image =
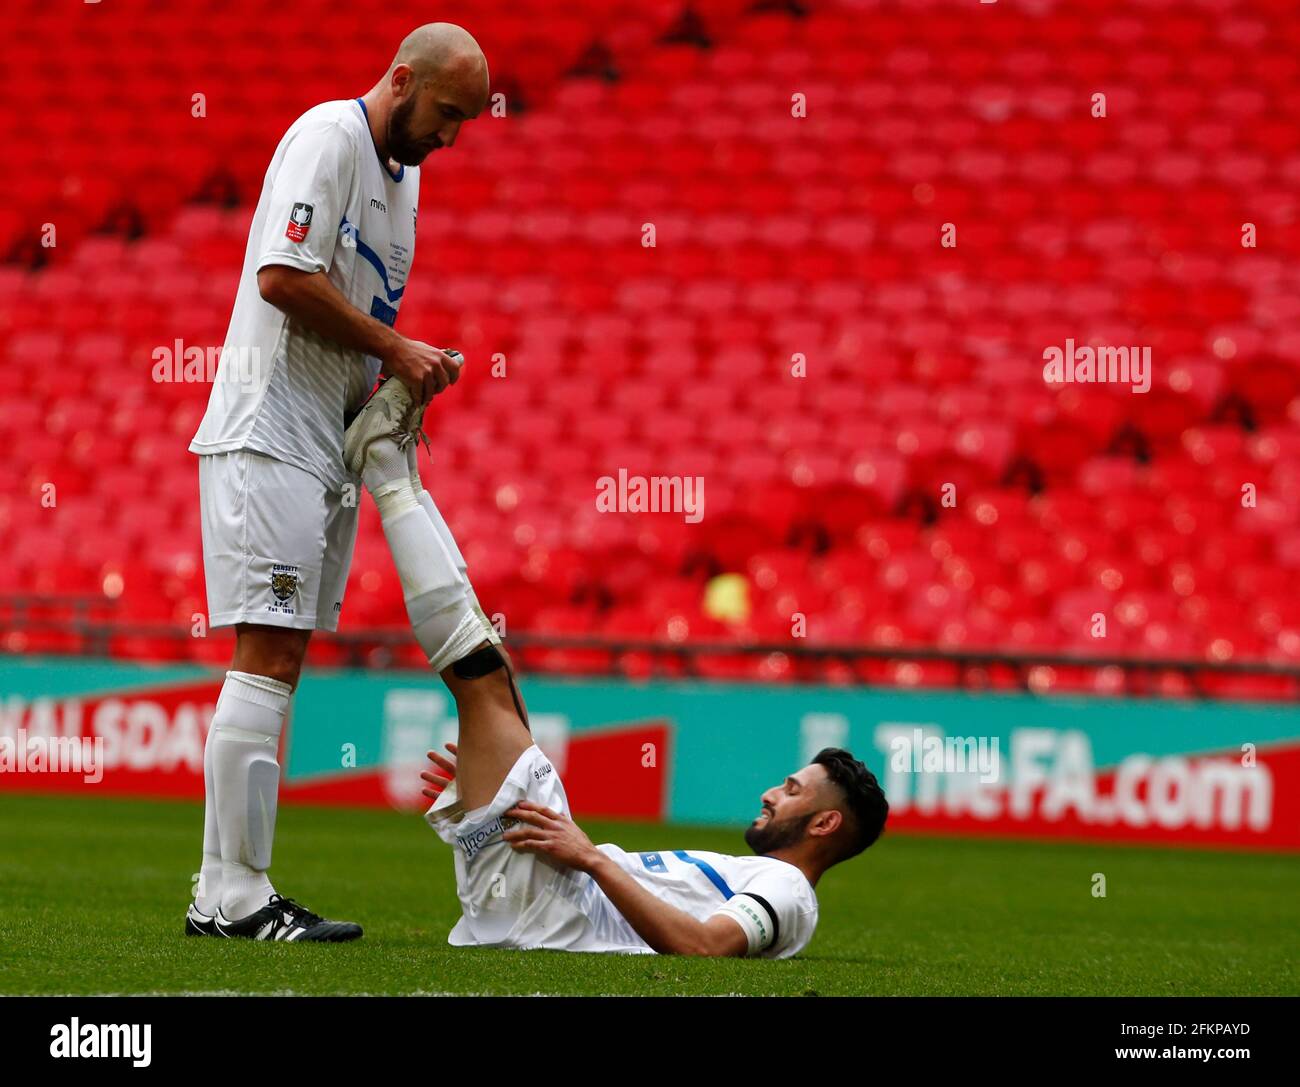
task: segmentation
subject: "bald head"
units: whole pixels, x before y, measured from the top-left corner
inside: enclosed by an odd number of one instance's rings
[[[486,59],[476,41],[463,27],[449,23],[431,23],[415,28],[401,43],[390,67],[390,72],[399,65],[407,65],[421,80],[433,78],[449,69],[465,69],[467,75],[480,75],[486,86],[487,74]]]
[[[434,150],[452,146],[463,122],[478,116],[488,102],[490,85],[487,61],[474,38],[462,27],[448,23],[430,23],[417,28],[403,39],[385,76],[365,98],[372,115],[372,132],[377,126],[376,142],[396,163],[417,166]]]

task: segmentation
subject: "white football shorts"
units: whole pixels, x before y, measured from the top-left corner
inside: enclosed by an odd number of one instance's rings
[[[550,759],[534,744],[520,756],[490,804],[468,812],[460,808],[453,781],[424,816],[431,826],[453,850],[458,892],[462,915],[447,939],[454,946],[469,946],[578,948],[587,941],[590,922],[572,902],[575,889],[558,885],[591,881],[588,877],[556,865],[538,854],[515,852],[501,835],[516,822],[503,814],[524,799],[568,815],[568,798]]]
[[[210,627],[249,623],[297,629],[336,631],[355,544],[359,512],[359,494],[345,495],[330,492],[318,477],[300,468],[249,450],[199,456],[200,498],[205,571]]]

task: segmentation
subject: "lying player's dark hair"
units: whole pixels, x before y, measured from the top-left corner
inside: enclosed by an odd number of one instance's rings
[[[883,832],[888,813],[888,803],[875,775],[846,750],[838,748],[824,748],[813,758],[813,763],[824,767],[830,780],[843,794],[848,811],[846,815],[847,845],[838,860],[842,861],[857,855],[876,842]]]

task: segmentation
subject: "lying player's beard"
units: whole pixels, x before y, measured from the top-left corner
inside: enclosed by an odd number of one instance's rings
[[[811,813],[800,817],[794,817],[778,822],[772,815],[762,827],[752,823],[746,830],[744,836],[747,845],[758,855],[765,855],[797,843],[804,837],[806,828],[813,815]]]
[[[410,119],[414,111],[415,101],[414,96],[407,98],[395,106],[389,117],[387,129],[387,138],[389,154],[393,161],[405,166],[419,166],[427,156],[428,152],[419,147],[416,141],[411,138]]]

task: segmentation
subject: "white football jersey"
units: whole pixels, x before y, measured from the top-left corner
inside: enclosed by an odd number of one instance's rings
[[[629,853],[614,844],[597,847],[652,894],[702,922],[721,912],[731,916],[747,934],[750,955],[768,958],[788,958],[800,952],[811,941],[818,919],[816,892],[800,869],[786,862],[762,856],[735,856],[696,850]],[[590,876],[557,882],[556,891],[563,895],[567,886],[580,913],[587,918],[590,928],[578,950],[617,952],[643,952],[649,949]]]
[[[310,471],[336,492],[353,479],[342,463],[344,416],[362,405],[380,370],[381,361],[333,342],[300,325],[261,298],[256,279],[259,269],[275,264],[324,273],[352,305],[391,326],[395,321],[414,256],[419,178],[417,167],[401,167],[394,173],[378,158],[361,99],[327,102],[304,113],[287,131],[270,162],[252,224],[236,301],[208,407],[189,449],[199,455],[249,449]]]

